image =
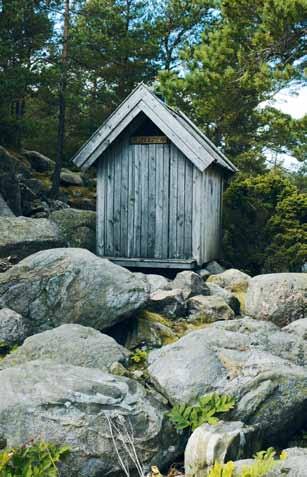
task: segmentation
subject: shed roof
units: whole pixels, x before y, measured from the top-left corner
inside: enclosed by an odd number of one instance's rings
[[[238,170],[226,157],[200,130],[184,113],[175,110],[168,106],[161,100],[145,85],[141,82],[97,130],[78,152],[73,159],[74,164],[83,169],[89,168],[101,155],[131,123],[140,113],[144,113],[178,148],[199,170],[203,172],[207,168],[214,162],[218,164],[229,172],[234,172]]]

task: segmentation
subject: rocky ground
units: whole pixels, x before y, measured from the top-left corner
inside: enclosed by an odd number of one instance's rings
[[[96,180],[93,172],[83,173],[63,168],[61,175],[61,181],[60,196],[58,201],[50,201],[48,198],[48,191],[51,186],[51,181],[55,162],[38,152],[25,150],[20,152],[9,151],[0,146],[0,190],[1,194],[14,215],[19,216],[21,215],[29,217],[47,217],[51,211],[67,207],[68,206],[79,209],[86,210],[95,210],[96,200]],[[1,214],[1,203],[0,201],[0,216]]]
[[[69,203],[54,204],[47,200],[33,177],[34,163],[36,180],[42,182],[42,174],[49,178],[53,165],[49,159],[28,150],[18,159],[1,148],[0,253],[0,442],[0,447],[20,446],[34,438],[69,446],[71,450],[60,468],[62,477],[124,476],[122,461],[132,477],[141,474],[136,470],[135,455],[141,460],[146,475],[153,464],[165,473],[173,463],[185,459],[185,477],[203,477],[213,463],[234,460],[236,476],[258,450],[274,446],[278,451],[287,448],[286,456],[267,476],[306,477],[307,459],[304,437],[307,421],[307,373],[306,369],[307,331],[307,274],[289,273],[261,275],[253,278],[236,269],[223,270],[216,262],[196,272],[179,272],[173,280],[154,274],[133,273],[91,253],[95,248],[95,212],[68,207]],[[191,433],[176,430],[168,417],[169,410],[176,404],[194,405],[199,398],[213,392],[234,397],[235,405],[218,424],[204,424]],[[61,180],[64,188],[83,187],[84,176],[66,171]]]
[[[135,449],[145,466],[153,464],[164,470],[182,456],[189,435],[175,430],[166,415],[171,406],[177,403],[194,404],[199,397],[214,392],[234,396],[236,404],[234,408],[217,427],[206,424],[197,429],[190,439],[186,451],[186,476],[197,476],[195,465],[204,469],[218,459],[223,460],[229,454],[235,459],[249,458],[257,451],[273,445],[280,449],[288,446],[291,439],[305,428],[307,400],[306,350],[307,320],[305,316],[307,301],[307,276],[303,274],[275,274],[251,278],[237,270],[227,270],[219,274],[180,272],[173,281],[161,276],[132,273],[81,248],[55,248],[31,254],[0,275],[0,341],[6,353],[0,363],[0,434],[7,446],[18,446],[38,436],[46,441],[69,444],[72,451],[62,464],[62,476],[78,476],[123,475],[113,438],[123,454],[122,440],[129,442],[131,429]],[[282,463],[281,475],[304,476],[296,469],[306,465],[306,453],[302,451],[299,460],[293,457]],[[130,358],[140,355],[140,349],[144,352],[139,363]],[[240,445],[234,443],[233,435],[241,436]],[[131,475],[135,474],[130,460]],[[290,470],[285,474],[286,464]]]
[[[80,246],[95,252],[96,204],[96,184],[94,177],[64,169],[61,176],[60,200],[52,200],[48,197],[54,165],[53,161],[35,151],[26,151],[22,153],[12,153],[0,146],[0,270],[4,270],[11,263],[16,263],[22,258],[41,250],[63,246],[80,247]]]

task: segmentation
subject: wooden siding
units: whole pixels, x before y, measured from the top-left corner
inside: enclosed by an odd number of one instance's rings
[[[127,135],[110,147],[99,161],[97,181],[97,196],[98,200],[97,209],[97,250],[99,255],[113,257],[166,259],[188,259],[195,258],[192,249],[193,221],[193,214],[199,215],[200,195],[197,208],[193,195],[201,193],[198,182],[195,190],[194,177],[196,169],[199,177],[203,176],[184,155],[172,144],[131,144]],[[198,228],[200,234],[200,224]]]
[[[204,174],[204,183],[203,187],[204,193],[204,198],[202,206],[203,215],[202,219],[203,223],[203,242],[202,244],[203,262],[207,262],[219,258],[220,253],[222,221],[221,219],[222,203],[223,181],[223,176],[219,168],[215,167],[209,167]]]
[[[192,268],[219,257],[220,249],[223,176],[236,171],[235,167],[183,113],[173,110],[152,93],[145,85],[140,84],[103,124],[75,156],[74,161],[77,166],[87,169],[97,160],[97,254],[111,258],[118,263],[137,266],[172,267]]]

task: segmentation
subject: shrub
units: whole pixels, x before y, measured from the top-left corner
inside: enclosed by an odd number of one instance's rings
[[[191,406],[183,404],[184,405],[175,405],[172,410],[168,413],[168,417],[175,426],[177,430],[182,430],[190,427],[193,431],[203,423],[215,424],[220,420],[215,415],[227,412],[233,408],[235,404],[234,399],[230,396],[213,393],[201,397],[196,404]]]
[[[32,442],[17,448],[5,449],[0,452],[0,477],[58,477],[59,475],[57,465],[64,456],[69,452],[69,448],[66,446],[60,447],[53,444],[41,441],[33,443]]]
[[[227,265],[242,269],[252,275],[269,272],[300,271],[306,257],[307,223],[307,196],[299,191],[289,177],[277,170],[273,170],[267,173],[253,177],[239,175],[231,183],[224,195],[224,233],[223,242],[224,258]]]
[[[276,207],[275,213],[269,221],[267,228],[268,232],[272,239],[267,249],[267,257],[264,264],[264,271],[268,271],[272,272],[279,271],[300,271],[302,265],[306,261],[307,253],[307,194],[301,193],[295,193],[288,196],[279,202]]]
[[[134,352],[130,357],[130,361],[134,364],[140,364],[138,365],[145,364],[147,360],[148,351],[142,350],[138,348]]]

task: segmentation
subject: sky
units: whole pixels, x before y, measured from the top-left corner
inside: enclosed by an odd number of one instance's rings
[[[276,95],[273,101],[268,103],[279,109],[283,112],[289,114],[295,118],[298,119],[304,116],[307,112],[307,86],[302,86],[298,89],[290,89],[290,88],[282,90],[278,93]],[[278,158],[283,161],[283,166],[289,169],[293,170],[298,168],[300,164],[294,157],[284,154],[280,154]]]
[[[300,118],[307,114],[307,86],[300,88],[294,96],[292,91],[288,89],[282,90],[276,95],[274,105],[278,108],[285,113],[291,114],[295,118]]]

